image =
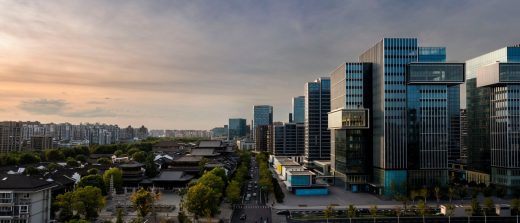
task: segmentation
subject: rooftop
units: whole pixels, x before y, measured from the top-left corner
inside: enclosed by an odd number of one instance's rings
[[[184,156],[179,158],[175,160],[173,161],[175,162],[199,162],[204,158],[200,156]]]
[[[7,190],[16,190],[29,191],[33,191],[50,188],[57,186],[57,185],[42,178],[37,178],[33,176],[21,175],[4,175],[0,177],[0,189]]]
[[[218,147],[222,147],[222,141],[220,140],[208,140],[204,141],[201,141],[198,146],[199,148]]]
[[[194,177],[193,175],[185,174],[185,172],[183,171],[172,171],[168,170],[170,171],[162,171],[157,177],[150,179],[154,182],[161,181],[187,181],[193,179]]]
[[[220,154],[218,153],[216,153],[213,148],[193,148],[190,153],[191,155],[196,156],[215,156]]]

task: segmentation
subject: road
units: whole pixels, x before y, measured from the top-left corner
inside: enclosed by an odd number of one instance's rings
[[[232,222],[261,223],[265,222],[272,223],[271,214],[271,208],[264,203],[266,203],[264,194],[261,193],[258,185],[259,175],[258,163],[257,163],[255,158],[252,158],[251,162],[251,166],[250,173],[252,176],[251,180],[248,180],[242,189],[243,192],[242,197],[242,202],[240,205],[236,205],[233,214],[231,221]],[[246,215],[246,219],[241,221],[240,217],[244,214]],[[249,193],[250,198],[246,199]],[[252,185],[249,187],[247,186]]]

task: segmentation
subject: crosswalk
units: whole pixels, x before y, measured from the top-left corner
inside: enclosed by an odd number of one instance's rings
[[[270,208],[270,207],[263,205],[248,204],[244,205],[234,205],[234,208],[237,209],[251,209],[266,208],[264,209]]]

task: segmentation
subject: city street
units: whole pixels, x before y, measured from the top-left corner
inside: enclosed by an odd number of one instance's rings
[[[264,194],[262,194],[258,185],[259,176],[259,172],[258,165],[254,157],[251,161],[251,167],[250,171],[251,177],[243,187],[242,202],[240,205],[236,205],[232,218],[232,222],[240,222],[255,223],[272,222],[271,217],[271,208],[265,205],[265,198]],[[245,214],[246,219],[239,219]]]

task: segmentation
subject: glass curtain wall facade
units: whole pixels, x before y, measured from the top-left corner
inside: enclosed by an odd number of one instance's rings
[[[231,140],[243,137],[247,136],[246,135],[246,119],[236,118],[231,118],[233,119],[229,119],[228,126],[228,140]]]
[[[273,154],[277,156],[303,156],[304,148],[304,127],[302,123],[285,123],[282,125],[273,125],[273,140],[274,138],[273,147]]]
[[[454,162],[460,158],[460,84],[464,83],[464,63],[444,63],[446,56],[444,47],[430,47],[424,48],[418,47],[418,62],[407,65],[407,100],[408,112],[407,116],[408,122],[408,185],[414,188],[420,188],[424,186],[436,186],[445,185],[448,180],[448,162]]]
[[[491,183],[506,190],[509,195],[520,185],[520,97],[520,67],[514,65],[520,61],[520,47],[505,47],[467,61],[468,67],[467,75],[469,78],[467,86],[468,140],[470,144],[468,150],[468,167],[491,175]],[[485,85],[479,84],[480,78],[484,78]],[[490,77],[498,77],[490,83]],[[474,145],[480,142],[480,145]]]
[[[447,182],[448,176],[448,163],[450,159],[456,160],[460,153],[460,90],[459,86],[464,80],[464,64],[457,64],[445,63],[447,50],[443,47],[419,47],[416,38],[385,38],[359,56],[360,62],[372,63],[372,70],[371,91],[372,95],[371,114],[373,173],[372,185],[379,194],[391,195],[395,192],[391,188],[397,185],[402,192],[406,190],[406,186],[418,187],[423,186],[439,185]]]
[[[418,61],[418,50],[416,38],[385,38],[379,42],[362,54],[359,58],[361,62],[365,62],[372,63],[372,96],[372,120],[373,132],[372,136],[373,146],[373,182],[379,189],[378,193],[390,195],[392,191],[383,188],[390,188],[391,185],[406,185],[407,177],[407,155],[408,151],[407,144],[407,128],[406,115],[407,111],[406,96],[406,75],[405,70],[407,64]]]
[[[273,122],[273,107],[269,105],[255,105],[254,108],[253,121],[253,125],[252,129],[253,133],[253,138],[256,139],[256,130],[257,126],[267,126],[272,124]]]
[[[293,122],[296,123],[304,123],[305,109],[305,97],[303,96],[297,96],[292,99],[293,113]]]
[[[328,129],[328,113],[330,110],[330,79],[326,77],[322,77],[312,82],[307,83],[305,86],[305,112],[304,119],[305,133],[304,162],[307,164],[315,160],[330,160],[330,132]]]
[[[371,63],[344,63],[331,73],[331,111],[329,114],[329,123],[334,122],[342,122],[332,125],[328,125],[331,130],[331,168],[336,180],[336,184],[344,184],[345,188],[354,192],[363,191],[367,191],[367,184],[370,180],[372,169],[372,159],[371,132],[368,124],[370,115],[367,111],[371,106]],[[341,120],[333,119],[334,113],[340,113]],[[360,122],[353,122],[357,117],[361,118]]]

